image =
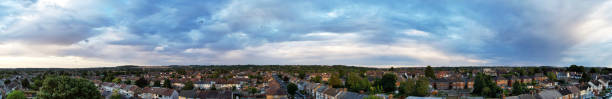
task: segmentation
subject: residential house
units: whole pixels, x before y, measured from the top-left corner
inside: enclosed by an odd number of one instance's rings
[[[465,82],[466,84],[465,80],[464,80],[460,78],[452,78],[451,80],[450,78],[451,85],[451,89],[458,90],[464,89],[466,85]]]
[[[179,94],[176,90],[164,88],[153,88],[147,87],[143,89],[143,93],[139,94],[140,98],[151,99],[178,99],[179,95]]]
[[[593,90],[591,87],[591,86],[585,84],[582,84],[577,86],[579,88],[580,92],[580,99],[592,99],[590,98],[594,97]]]
[[[446,78],[451,76],[449,71],[438,71],[436,72],[435,73],[435,77],[438,78]]]
[[[521,83],[531,83],[532,81],[532,77],[526,76],[521,76],[520,79],[521,79]]]
[[[556,73],[557,79],[566,79],[570,78],[570,74],[567,72],[558,72]]]
[[[537,94],[537,99],[562,99],[562,95],[559,91],[555,90],[543,90],[543,91]]]
[[[322,99],[338,99],[338,96],[341,91],[341,90],[334,88],[329,88],[323,92],[324,94],[323,93],[324,98]]]
[[[194,90],[181,90],[179,93],[179,99],[199,99],[197,92]]]
[[[468,89],[472,89],[473,88],[475,79],[474,78],[470,78],[466,80],[467,86]]]
[[[512,85],[516,82],[521,82],[521,79],[518,77],[513,75],[513,77],[512,75],[509,79],[508,77],[508,85],[510,86],[514,86]]]
[[[226,91],[221,90],[217,91],[212,91],[208,90],[206,91],[201,91],[197,92],[197,97],[200,99],[234,99],[233,93],[230,91],[224,90]]]
[[[440,90],[448,90],[450,86],[450,82],[446,79],[442,78],[444,79],[440,79],[434,80],[434,84],[433,82],[434,85],[433,85],[435,89]]]
[[[542,73],[536,73],[534,76],[534,80],[539,81],[537,82],[542,82],[548,79],[549,78]]]
[[[362,99],[368,96],[368,95],[361,94],[347,91],[344,91],[340,92],[340,95],[338,95],[337,99]]]
[[[324,99],[325,98],[324,91],[328,89],[328,86],[322,86],[324,85],[320,86],[316,89],[315,94],[314,94],[316,99]]]
[[[587,83],[590,87],[592,90],[594,94],[594,95],[598,95],[599,93],[600,92],[604,89],[603,84],[602,84],[598,81],[596,80],[592,80]]]
[[[501,76],[497,76],[495,79],[496,85],[499,86],[503,86],[501,87],[505,86],[508,86],[508,79],[505,78]]]

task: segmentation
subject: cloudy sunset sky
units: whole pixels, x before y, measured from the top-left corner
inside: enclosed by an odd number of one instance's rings
[[[327,64],[364,65],[449,66],[482,65],[542,65],[565,66],[573,64],[589,66],[612,66],[612,0],[530,0],[526,1],[502,0],[471,0],[467,1],[453,0],[409,0],[387,1],[373,0],[369,1],[337,0],[177,0],[161,1],[139,0],[0,0],[0,68],[43,67],[68,67],[73,68],[130,65],[246,64]]]

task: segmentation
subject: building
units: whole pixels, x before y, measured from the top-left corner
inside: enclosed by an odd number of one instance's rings
[[[450,86],[450,82],[446,79],[438,79],[433,81],[435,82],[433,84],[435,85],[433,85],[435,89],[440,90],[448,90]]]
[[[195,90],[183,90],[179,92],[179,99],[200,99],[198,96],[198,95]]]
[[[537,94],[537,99],[562,99],[562,95],[559,91],[555,90],[543,90],[543,91]]]
[[[508,86],[508,80],[506,78],[499,76],[498,75],[495,79],[496,85],[499,86]]]
[[[465,89],[466,85],[465,83],[466,83],[463,79],[455,78],[456,79],[451,79],[451,89],[458,90]]]
[[[338,95],[337,99],[362,99],[366,97],[367,97],[367,95],[355,93],[353,92],[343,91]]]
[[[544,81],[548,79],[549,78],[542,73],[536,73],[534,76],[534,80],[538,81],[539,82],[540,82]]]
[[[177,99],[179,98],[179,94],[176,90],[164,88],[153,88],[147,87],[143,89],[143,93],[139,94],[140,98],[151,99]]]
[[[199,91],[201,92],[197,92],[197,97],[200,99],[234,99],[233,94],[231,91]]]

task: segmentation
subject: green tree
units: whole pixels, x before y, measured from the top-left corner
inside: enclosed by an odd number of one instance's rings
[[[98,99],[102,98],[96,86],[90,81],[85,79],[77,78],[72,78],[64,76],[59,76],[61,77],[47,77],[44,81],[42,86],[37,94],[37,98],[40,99]]]
[[[253,94],[258,93],[258,89],[254,87],[248,87],[247,89],[249,93]]]
[[[306,76],[306,74],[302,71],[300,71],[298,75],[298,76],[300,79],[304,79]]]
[[[22,79],[21,82],[22,87],[25,88],[31,88],[30,83],[31,82],[27,79]]]
[[[368,90],[370,86],[370,82],[366,79],[364,79],[360,76],[358,74],[350,73],[346,81],[346,86],[347,86],[349,91],[357,92],[364,91],[364,92]]]
[[[294,94],[295,96],[295,94],[298,89],[297,85],[293,83],[289,83],[287,86],[287,90],[289,94],[293,96]]]
[[[383,99],[383,98],[376,96],[372,95],[369,95],[363,99]]]
[[[409,79],[405,81],[400,83],[400,86],[398,90],[400,95],[405,96],[412,96],[414,92],[415,89],[416,91],[416,83],[413,79]]]
[[[589,73],[596,74],[600,72],[600,70],[596,68],[591,68],[589,71]]]
[[[152,86],[157,87],[161,87],[161,81],[157,80],[155,82],[154,80],[154,85]]]
[[[130,85],[132,84],[132,81],[131,80],[127,80],[122,83]]]
[[[369,92],[371,94],[376,94],[383,93],[383,89],[382,86],[378,85],[374,85],[376,86],[371,86]]]
[[[478,73],[475,79],[474,88],[472,92],[473,95],[477,95],[482,96],[496,98],[501,96],[502,90],[502,89],[497,86],[496,85],[493,81],[492,83],[491,77],[481,73]]]
[[[330,85],[334,88],[338,88],[343,87],[343,86],[342,82],[338,76],[339,75],[332,75],[332,76],[329,80],[329,85]]]
[[[412,95],[417,96],[428,96],[429,94],[429,89],[430,91],[429,85],[430,83],[428,79],[423,78],[416,81],[416,86],[414,92],[413,90],[414,94]]]
[[[431,66],[427,66],[425,72],[425,76],[430,78],[435,79],[435,76],[433,68]]]
[[[194,85],[192,81],[189,81],[185,83],[185,85],[182,90],[193,90],[194,89]]]
[[[135,83],[135,85],[139,86],[139,87],[143,88],[149,85],[149,81],[146,80],[142,77],[138,79]]]
[[[527,93],[527,89],[525,84],[518,82],[520,81],[515,81],[512,85],[512,95],[518,95]]]
[[[591,80],[591,75],[588,73],[584,73],[584,71],[581,77],[582,78],[578,80],[581,82],[587,82]]]
[[[6,85],[10,83],[12,81],[10,80],[5,80],[4,83]]]
[[[557,77],[555,73],[551,72],[549,72],[545,75],[547,76],[549,80],[553,81],[557,81]]]
[[[317,83],[321,83],[322,79],[322,77],[320,76],[316,76],[313,78],[311,78],[311,81]]]
[[[113,83],[120,84],[122,82],[120,78],[116,78],[112,80]]]
[[[164,82],[163,87],[166,88],[171,88],[172,86],[171,85],[171,81],[169,79],[165,79]]]
[[[121,95],[119,94],[117,90],[113,90],[113,92],[110,98],[111,99],[121,99]]]
[[[383,82],[381,82],[383,89],[383,91],[388,93],[391,92],[395,91],[396,90],[396,86],[395,84],[397,80],[397,78],[395,74],[391,73],[387,73],[385,74],[384,74],[381,80]]]
[[[14,90],[16,91],[13,91],[7,95],[6,99],[27,99],[24,93],[25,92],[23,92],[19,90]]]

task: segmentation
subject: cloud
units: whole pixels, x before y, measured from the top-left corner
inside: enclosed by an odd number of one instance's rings
[[[112,0],[105,1],[99,0],[85,1],[53,0],[17,1],[7,0],[0,3],[0,33],[0,57],[16,57],[35,58],[40,61],[73,58],[77,57],[87,63],[79,66],[90,66],[111,65],[103,62],[112,63],[154,65],[185,64],[333,64],[377,65],[385,64],[398,65],[509,65],[521,64],[562,65],[577,63],[588,65],[608,65],[607,59],[612,56],[605,54],[610,47],[609,29],[610,25],[609,2],[601,0],[577,2],[571,1],[530,1],[526,2],[506,1],[356,1],[298,1],[264,0],[174,1],[151,2],[144,0],[118,1]],[[12,64],[30,64],[23,61],[13,61]]]

